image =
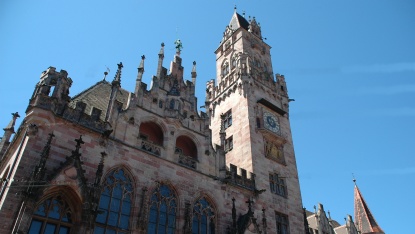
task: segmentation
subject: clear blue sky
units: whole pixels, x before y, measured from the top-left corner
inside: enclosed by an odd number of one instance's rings
[[[20,1],[2,0],[0,4],[0,128],[6,127],[11,118],[10,113],[17,111],[23,116],[30,97],[42,71],[51,66],[68,71],[74,82],[70,92],[71,97],[101,80],[106,67],[110,68],[109,80],[114,77],[118,62],[123,62],[122,88],[133,91],[140,55],[146,55],[144,81],[149,84],[156,71],[157,57],[161,41],[166,44],[164,66],[168,68],[174,54],[174,41],[180,37],[184,47],[182,55],[186,78],[190,79],[192,61],[197,61],[197,93],[199,105],[203,105],[205,85],[207,81],[215,77],[215,59],[214,52],[231,17],[236,3],[239,13],[246,12],[246,16],[256,16],[262,27],[262,33],[272,47],[273,70],[286,76],[290,98],[296,99],[290,106],[290,118],[297,160],[304,206],[311,211],[319,201],[342,225],[347,214],[353,215],[353,190],[352,173],[357,177],[357,182],[377,221],[386,233],[413,233],[412,218],[415,207],[415,123],[415,1],[356,0],[340,1],[279,0],[261,1],[137,1]]]

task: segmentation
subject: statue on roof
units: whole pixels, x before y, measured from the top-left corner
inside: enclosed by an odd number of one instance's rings
[[[183,48],[182,43],[180,39],[178,39],[173,43],[177,46],[175,46],[177,54],[178,53],[180,53],[182,49]]]

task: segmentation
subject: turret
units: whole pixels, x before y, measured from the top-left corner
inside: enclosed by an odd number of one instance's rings
[[[57,72],[55,67],[49,67],[46,71],[42,72],[39,83],[36,86],[36,88],[32,98],[39,94],[43,94],[43,95],[56,98],[60,101],[64,101],[69,102],[70,99],[69,94],[69,89],[72,84],[72,79],[68,77],[68,73],[64,70]]]

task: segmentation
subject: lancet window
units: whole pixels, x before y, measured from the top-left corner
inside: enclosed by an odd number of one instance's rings
[[[133,199],[133,190],[132,181],[124,169],[119,168],[110,172],[105,178],[103,186],[103,190],[101,194],[95,228],[94,230],[94,234],[106,234],[110,233],[119,234],[124,234],[129,233],[130,227],[130,222],[131,210]]]
[[[38,205],[34,212],[28,233],[31,234],[47,233],[54,234],[64,234],[69,233],[72,226],[72,212],[67,202],[63,199],[61,195],[56,195],[48,198]]]
[[[192,230],[192,234],[214,234],[215,232],[215,212],[213,208],[210,203],[205,199],[207,198],[201,198],[194,204],[193,213]]]
[[[149,219],[147,231],[148,234],[155,234],[160,233],[171,234],[175,233],[176,225],[176,221],[177,203],[175,195],[169,186],[162,184],[158,184],[158,185],[151,195]]]

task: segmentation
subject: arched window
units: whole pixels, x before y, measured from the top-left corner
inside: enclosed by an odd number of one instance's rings
[[[232,58],[232,64],[231,62],[232,68],[233,70],[236,66],[236,58],[234,58],[236,57]]]
[[[33,215],[28,234],[38,234],[42,233],[53,234],[69,234],[72,226],[72,221],[71,216],[72,212],[67,202],[63,199],[61,195],[55,195],[45,200],[40,204],[37,207]]]
[[[176,214],[177,210],[176,197],[170,188],[166,185],[158,184],[157,188],[153,192],[151,195],[150,206],[150,210],[148,226],[147,232],[148,234],[167,233],[165,234],[175,233]]]
[[[215,232],[215,213],[209,202],[204,198],[202,198],[196,202],[193,209],[193,217],[192,230],[192,234],[214,234]]]
[[[130,218],[133,195],[133,189],[131,180],[124,170],[125,169],[118,169],[110,172],[106,177],[104,182],[99,204],[98,213],[95,224],[94,234],[107,234],[111,233],[124,234],[128,233],[130,225]]]

